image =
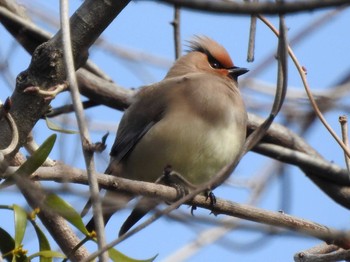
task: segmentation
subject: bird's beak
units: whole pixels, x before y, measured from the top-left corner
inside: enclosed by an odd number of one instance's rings
[[[248,69],[234,66],[234,67],[228,69],[229,75],[235,80],[237,80],[238,76],[242,75],[248,72],[249,71]]]

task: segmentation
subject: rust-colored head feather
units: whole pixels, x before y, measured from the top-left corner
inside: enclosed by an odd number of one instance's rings
[[[208,37],[202,36],[196,36],[193,40],[189,41],[189,45],[191,53],[192,52],[197,51],[205,54],[208,56],[208,60],[215,60],[221,64],[223,68],[230,68],[234,66],[234,65],[226,49],[215,41]]]
[[[167,78],[185,75],[185,74],[203,72],[211,74],[220,75],[224,77],[228,77],[232,79],[236,79],[236,76],[231,76],[230,70],[235,67],[226,49],[215,41],[208,37],[202,36],[196,36],[190,41],[188,45],[190,49],[187,55],[180,57],[169,71],[166,77]]]

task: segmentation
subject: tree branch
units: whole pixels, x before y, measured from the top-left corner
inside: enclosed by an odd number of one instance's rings
[[[252,2],[248,2],[240,3],[232,1],[201,0],[161,0],[160,2],[173,5],[184,8],[192,9],[192,10],[209,12],[225,14],[244,14],[249,15],[266,14],[270,15],[289,14],[300,12],[304,12],[311,11],[316,9],[320,9],[341,6],[346,6],[350,4],[348,0],[309,0],[289,2],[280,1],[278,2],[258,2],[260,3]]]
[[[19,143],[16,150],[24,144],[27,136],[35,124],[47,111],[49,102],[41,96],[37,94],[24,93],[25,88],[32,86],[37,86],[46,90],[55,85],[63,82],[66,78],[66,74],[63,61],[61,32],[59,31],[56,35],[47,42],[40,45],[34,52],[30,66],[17,77],[16,85],[16,89],[11,98],[13,105],[10,111],[15,121],[21,123],[19,130]],[[90,0],[83,2],[81,7],[77,10],[70,20],[72,39],[74,64],[76,69],[80,67],[86,61],[88,54],[88,49],[102,32],[128,3],[128,0],[118,1],[101,1]],[[10,141],[11,133],[8,127],[4,121],[0,121],[0,135],[2,138],[0,141],[0,148],[6,147],[6,141]],[[99,12],[91,12],[91,10],[99,10]],[[6,27],[8,24],[0,20]]]
[[[16,184],[32,209],[40,208],[40,213],[39,211],[38,216],[47,229],[54,238],[56,242],[62,250],[70,260],[79,262],[84,258],[88,256],[89,254],[85,247],[81,247],[76,250],[76,247],[81,241],[69,226],[66,220],[62,217],[56,213],[46,207],[44,203],[46,196],[44,191],[38,182],[34,182],[26,177],[14,174],[11,177],[15,180]]]
[[[99,198],[99,187],[95,177],[95,170],[94,153],[91,149],[92,143],[90,137],[89,131],[86,124],[85,117],[85,112],[81,101],[76,74],[75,71],[73,57],[73,50],[72,46],[73,44],[71,36],[71,28],[69,24],[69,15],[68,0],[60,0],[60,20],[62,36],[63,52],[65,67],[70,88],[70,93],[75,110],[75,114],[79,128],[80,137],[88,178],[90,193],[92,201],[92,205],[96,227],[98,248],[101,249],[106,243],[104,226],[102,205]],[[108,252],[104,252],[99,257],[100,262],[107,262],[109,258],[108,256]]]
[[[204,196],[198,195],[191,200],[186,202],[186,204],[197,206],[210,210],[215,214],[223,214],[266,224],[285,228],[318,238],[328,243],[332,243],[344,248],[350,248],[350,236],[345,232],[332,229],[313,222],[298,218],[282,213],[263,210],[259,208],[224,200],[218,199],[217,204],[213,207],[209,200]],[[153,198],[162,199],[167,202],[173,202],[178,198],[176,189],[158,184],[131,180],[126,179],[103,174],[96,173],[96,178],[101,188],[126,192],[134,194],[147,196]],[[44,180],[60,182],[68,182],[82,184],[87,184],[88,182],[86,171],[70,167],[59,162],[55,167],[42,167],[38,169],[36,173],[31,176],[32,179],[44,181]]]
[[[25,144],[27,136],[39,119],[45,114],[48,109],[49,101],[37,93],[24,92],[26,88],[32,86],[47,90],[54,86],[63,82],[66,80],[66,70],[63,57],[62,38],[61,30],[53,38],[37,47],[33,54],[32,60],[28,68],[17,76],[16,88],[11,98],[12,102],[12,106],[9,112],[16,123],[22,123],[18,126],[19,142],[15,150],[8,157],[8,159],[15,155],[19,148]],[[73,59],[76,70],[85,62],[88,56],[88,49],[104,30],[123,9],[129,2],[128,0],[118,1],[86,0],[70,19],[71,36]],[[70,254],[72,247],[75,247],[79,241],[75,235],[70,232],[65,232],[66,227],[62,223],[62,218],[54,214],[43,208],[39,214],[40,218],[65,254]],[[40,186],[32,183],[24,185],[19,179],[18,185],[22,193],[28,202],[33,208],[37,207],[37,195],[32,192],[42,192],[42,198],[45,197]],[[0,119],[0,147],[5,148],[12,135],[11,130],[5,121]],[[75,252],[73,260],[80,261],[87,256],[86,252]],[[13,30],[9,22],[0,15],[1,21],[6,27],[9,27],[9,31]],[[98,10],[98,12],[91,12],[91,10]],[[14,35],[20,28],[16,28]]]
[[[345,250],[341,249],[337,246],[333,245],[328,245],[323,243],[323,244],[314,247],[304,251],[299,252],[294,255],[294,261],[297,262],[320,262],[339,261],[348,260],[350,257],[350,250]]]

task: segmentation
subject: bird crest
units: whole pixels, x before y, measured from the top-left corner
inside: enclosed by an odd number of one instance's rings
[[[213,66],[217,63],[220,63],[216,66],[223,68],[230,68],[234,66],[234,65],[226,49],[215,41],[208,37],[204,36],[196,36],[191,40],[190,40],[188,45],[190,49],[189,52],[199,52],[203,53],[207,55],[209,61]]]

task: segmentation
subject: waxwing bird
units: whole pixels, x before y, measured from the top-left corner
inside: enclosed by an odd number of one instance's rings
[[[165,167],[169,165],[183,177],[190,185],[197,186],[210,180],[223,167],[235,159],[242,149],[246,136],[247,113],[237,85],[237,77],[249,71],[234,65],[227,51],[215,41],[207,37],[196,37],[190,43],[190,51],[176,61],[162,81],[142,88],[136,93],[130,106],[126,111],[120,123],[115,141],[110,154],[111,158],[106,173],[125,178],[150,182],[155,182],[163,173]],[[128,201],[135,196],[117,192],[108,192],[102,202],[105,224],[115,211],[125,206]],[[157,201],[141,201],[122,227],[120,234],[124,233],[131,227],[148,211],[158,203]],[[94,229],[94,223],[92,219],[87,226],[89,230]]]

